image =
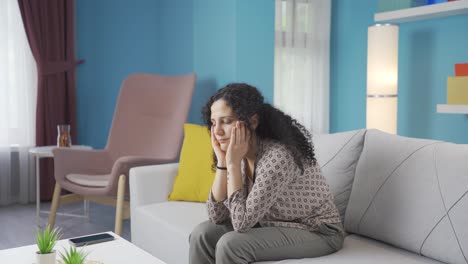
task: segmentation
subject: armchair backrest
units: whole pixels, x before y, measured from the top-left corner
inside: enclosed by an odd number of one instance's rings
[[[183,125],[186,121],[188,114],[195,84],[195,74],[176,76],[162,76],[150,74],[133,74],[126,78],[121,87],[106,148],[114,159],[124,156],[147,156],[155,158],[176,160],[181,146],[183,134]]]

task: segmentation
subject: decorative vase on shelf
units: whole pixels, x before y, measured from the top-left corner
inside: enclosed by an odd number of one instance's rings
[[[58,132],[57,141],[57,146],[60,147],[71,147],[72,143],[71,140],[70,129],[70,125],[66,124],[62,125],[58,125],[57,128]]]

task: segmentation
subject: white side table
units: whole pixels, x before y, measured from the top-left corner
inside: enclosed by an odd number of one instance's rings
[[[53,157],[53,155],[52,150],[58,147],[56,146],[43,146],[39,147],[31,148],[29,151],[30,154],[35,157],[36,167],[36,224],[39,228],[40,216],[40,163],[40,159],[43,158],[49,158]],[[92,147],[83,145],[75,145],[77,146],[72,146],[69,148],[76,149],[81,149],[88,150],[92,149]]]

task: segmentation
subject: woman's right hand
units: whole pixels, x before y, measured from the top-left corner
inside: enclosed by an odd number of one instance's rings
[[[226,154],[225,152],[221,150],[220,145],[215,136],[214,130],[214,126],[211,126],[211,143],[215,154],[217,158],[217,166],[224,167],[226,167]]]

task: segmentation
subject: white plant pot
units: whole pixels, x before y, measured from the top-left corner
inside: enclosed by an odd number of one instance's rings
[[[56,252],[54,249],[51,253],[45,254],[41,254],[38,252],[36,252],[36,264],[56,264]]]

